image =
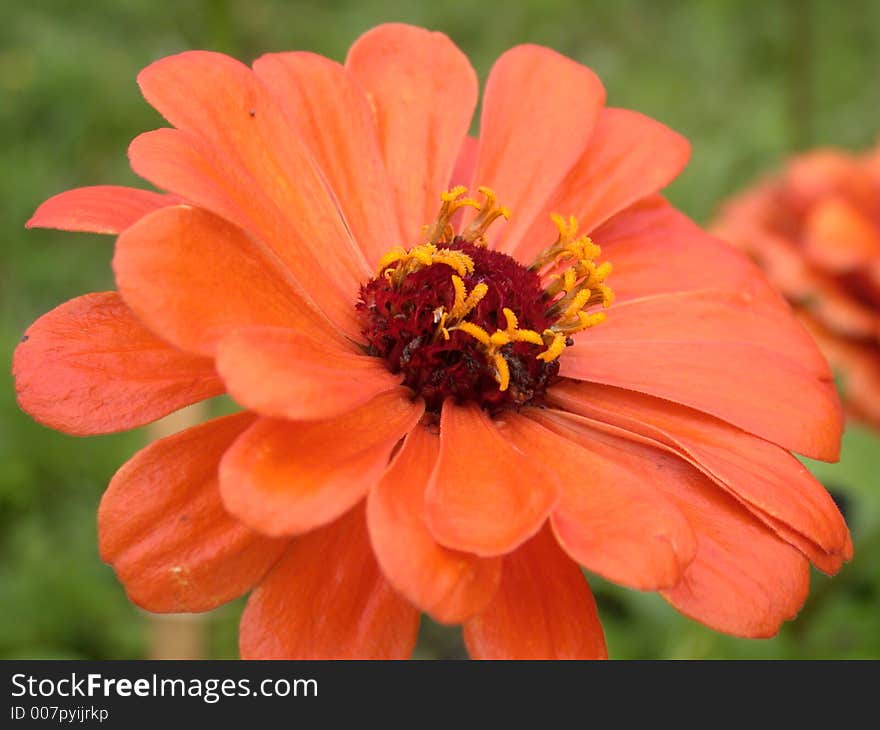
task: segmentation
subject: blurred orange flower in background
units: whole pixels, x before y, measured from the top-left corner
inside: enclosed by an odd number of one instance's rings
[[[731,200],[723,208],[715,224],[715,231],[742,249],[760,265],[793,306],[818,343],[839,380],[844,404],[851,415],[880,429],[880,146],[859,156],[839,150],[821,149],[794,157],[782,171]]]
[[[45,315],[29,329],[13,360],[20,405],[38,421],[76,435],[136,428],[192,402],[228,392],[245,410],[150,444],[117,472],[99,507],[99,546],[134,602],[152,611],[205,611],[252,590],[239,630],[242,656],[250,658],[407,658],[414,648],[421,611],[441,622],[462,624],[469,653],[476,658],[602,658],[607,653],[595,603],[580,567],[637,590],[659,591],[676,609],[718,630],[750,638],[770,636],[799,610],[808,593],[810,561],[830,575],[852,554],[847,526],[826,491],[789,452],[837,459],[843,418],[826,363],[787,305],[746,257],[705,233],[656,194],[683,169],[690,151],[684,138],[638,113],[604,107],[605,91],[592,71],[545,48],[519,45],[498,59],[486,83],[478,141],[467,136],[479,92],[475,72],[446,35],[389,24],[361,36],[343,65],[309,53],[267,54],[249,68],[219,53],[193,52],[159,60],[138,79],[146,99],[173,125],[135,138],[129,151],[133,170],[166,193],[101,186],[62,193],[40,206],[29,225],[119,234],[113,264],[119,291],[80,296]]]

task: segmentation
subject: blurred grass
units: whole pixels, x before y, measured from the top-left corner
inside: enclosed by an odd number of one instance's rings
[[[161,56],[192,48],[218,49],[248,62],[264,52],[306,48],[342,60],[351,41],[370,26],[395,19],[445,31],[463,48],[484,80],[493,59],[516,42],[540,42],[591,66],[605,82],[611,105],[634,108],[667,123],[693,141],[692,163],[667,192],[675,203],[698,220],[706,220],[721,199],[777,163],[795,147],[816,143],[865,148],[880,130],[880,2],[851,0],[845,6],[826,2],[769,3],[738,0],[699,2],[536,0],[498,4],[424,0],[390,12],[380,0],[287,3],[282,0],[205,0],[171,4],[144,0],[43,0],[9,7],[0,26],[0,225],[5,253],[0,270],[0,348],[7,364],[23,329],[42,312],[79,293],[112,288],[110,238],[22,229],[37,203],[62,189],[89,184],[140,184],[127,167],[125,151],[131,137],[163,123],[141,98],[134,80],[139,69]],[[144,656],[144,615],[129,604],[111,572],[97,557],[94,515],[101,492],[113,471],[145,441],[143,432],[80,440],[44,429],[18,411],[7,367],[0,387],[0,657],[126,658]],[[817,577],[802,616],[773,640],[751,642],[720,636],[678,615],[655,595],[638,594],[593,580],[613,657],[880,657],[879,571],[880,543],[880,440],[862,430],[847,433],[843,461],[836,465],[811,465],[845,505],[854,532],[857,558],[833,580]],[[212,656],[235,657],[235,625],[241,601],[211,615],[208,630]],[[428,623],[417,656],[460,656],[460,639],[447,629]]]

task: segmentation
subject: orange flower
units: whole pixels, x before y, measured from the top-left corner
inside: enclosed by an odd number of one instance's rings
[[[746,257],[706,234],[656,194],[686,165],[686,140],[639,113],[604,107],[604,89],[591,71],[543,47],[519,46],[503,54],[491,71],[483,100],[479,141],[466,137],[479,90],[470,63],[444,34],[386,24],[358,39],[343,66],[307,52],[265,55],[250,69],[221,54],[194,52],[159,60],[138,77],[145,98],[175,126],[138,136],[129,149],[133,169],[168,195],[112,187],[63,192],[40,207],[29,225],[119,233],[113,265],[119,290],[71,300],[35,322],[16,353],[14,367],[21,406],[42,423],[79,435],[135,427],[200,399],[227,392],[247,410],[153,443],[119,469],[99,509],[100,549],[136,603],[152,611],[204,611],[252,590],[240,626],[243,657],[406,657],[412,652],[422,610],[443,623],[460,623],[472,657],[605,657],[605,642],[591,593],[579,566],[635,589],[658,591],[680,611],[720,631],[768,637],[797,612],[808,592],[809,561],[831,574],[852,554],[847,527],[828,495],[788,450],[832,461],[838,454],[842,417],[826,363],[788,309]]]
[[[715,225],[716,231],[746,252],[760,265],[793,306],[837,374],[848,414],[880,429],[880,147],[860,157],[832,149],[817,150],[792,158],[782,172],[726,203]]]

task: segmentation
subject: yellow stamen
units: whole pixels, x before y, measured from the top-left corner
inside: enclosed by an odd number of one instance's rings
[[[459,276],[466,276],[474,272],[474,263],[470,256],[462,252],[439,247],[431,243],[427,243],[412,247],[409,251],[397,245],[380,259],[377,275],[383,275],[395,285],[399,285],[406,276],[420,269],[436,264],[444,264],[456,271]]]
[[[377,276],[382,275],[384,271],[394,264],[406,258],[407,254],[406,249],[401,246],[395,246],[382,256],[379,262]]]
[[[456,211],[464,207],[470,207],[480,210],[480,204],[471,198],[463,197],[468,192],[466,186],[458,186],[441,194],[441,207],[435,222],[424,227],[423,231],[426,243],[449,243],[454,237],[454,231],[451,224],[451,220]]]
[[[508,389],[510,380],[510,372],[508,364],[505,358],[500,354],[493,355],[493,361],[495,368],[495,377],[499,384],[499,390],[503,392]]]
[[[450,319],[460,320],[467,316],[479,303],[485,296],[488,291],[488,287],[485,283],[481,282],[476,285],[468,295],[466,292],[466,288],[463,281],[459,276],[453,275],[452,279],[455,295],[454,302],[450,314]]]
[[[580,329],[586,329],[600,324],[606,320],[607,315],[603,312],[588,313],[584,312],[579,312],[580,324]]]
[[[557,240],[538,255],[530,268],[535,271],[539,271],[545,268],[549,263],[560,264],[567,260],[590,262],[601,254],[601,250],[587,235],[577,236],[578,224],[577,219],[572,215],[567,222],[561,215],[553,213],[550,217],[558,229],[558,235]]]
[[[501,350],[505,346],[513,342],[527,342],[542,347],[545,343],[544,338],[538,333],[532,330],[519,329],[517,316],[510,308],[503,308],[502,312],[506,322],[506,328],[502,330],[497,330],[490,335],[486,330],[470,322],[463,322],[453,328],[464,332],[473,337],[483,346],[488,361],[494,365],[495,377],[499,384],[499,389],[504,392],[509,387],[510,375],[509,366]]]
[[[449,314],[442,306],[434,310],[433,314],[434,316],[434,322],[438,325],[435,334],[435,340],[438,333],[447,341],[451,338],[446,324],[448,320]]]
[[[463,322],[458,325],[454,329],[462,331],[476,339],[479,343],[488,348],[490,347],[490,337],[487,331],[481,327],[471,322]]]
[[[505,318],[507,326],[507,331],[515,331],[518,326],[518,319],[515,313],[510,309],[505,307],[502,311],[503,315]]]
[[[518,319],[513,311],[505,307],[502,311],[506,321],[507,327],[504,332],[508,337],[510,342],[527,342],[541,346],[543,342],[541,335],[532,330],[518,328]]]
[[[572,269],[566,269],[562,275],[556,274],[549,275],[548,283],[545,287],[545,294],[548,299],[552,299],[561,292],[570,293],[573,289],[577,281],[575,273]]]
[[[511,337],[512,341],[525,342],[540,346],[544,344],[543,339],[536,331],[530,330],[517,330]]]
[[[467,293],[465,284],[461,277],[453,274],[451,278],[454,290],[454,300],[451,310],[447,313],[442,306],[435,313],[435,320],[438,324],[437,332],[446,340],[450,339],[449,329],[456,323],[462,320],[469,315],[485,296],[488,291],[488,287],[483,281],[474,286],[471,292]]]
[[[557,240],[538,255],[530,268],[537,273],[565,266],[561,273],[551,273],[545,289],[545,298],[552,302],[547,311],[548,316],[555,317],[555,322],[542,334],[547,349],[537,357],[547,362],[557,359],[565,349],[568,336],[601,323],[605,318],[604,313],[590,313],[584,310],[601,303],[607,309],[613,301],[613,292],[605,282],[613,270],[609,261],[597,265],[596,260],[601,254],[601,248],[587,235],[578,236],[578,221],[573,215],[567,219],[555,213],[550,216],[558,232]]]
[[[560,317],[561,320],[567,320],[573,317],[576,317],[578,313],[588,302],[591,295],[591,291],[587,289],[582,289],[575,294]]]
[[[562,354],[566,347],[566,336],[558,332],[554,332],[551,328],[544,331],[545,341],[547,345],[547,350],[537,355],[537,359],[542,360],[549,363],[557,358]]]
[[[478,213],[461,234],[462,239],[473,244],[486,246],[485,233],[489,226],[499,217],[509,219],[511,214],[508,208],[497,204],[497,197],[493,190],[482,185],[478,190],[484,197],[484,201],[476,206]]]

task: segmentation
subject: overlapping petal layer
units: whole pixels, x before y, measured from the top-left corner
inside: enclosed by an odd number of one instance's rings
[[[400,217],[403,241],[390,243],[386,248],[397,243],[412,245],[421,239],[422,226],[430,222],[436,213],[439,197],[448,187],[459,150],[467,133],[477,101],[478,85],[476,75],[467,58],[445,35],[402,24],[384,24],[364,34],[351,46],[345,66],[368,93],[374,111],[377,130],[393,194],[392,207]]]
[[[254,71],[278,100],[291,125],[304,140],[339,206],[347,227],[362,250],[369,265],[374,267],[393,241],[404,241],[396,215],[383,212],[389,207],[388,193],[391,183],[382,155],[373,110],[366,92],[342,65],[311,52],[265,54],[254,63]]]
[[[157,185],[225,217],[261,238],[292,274],[298,284],[334,323],[352,334],[358,333],[349,299],[370,270],[361,251],[351,235],[304,139],[296,132],[275,97],[248,67],[220,53],[189,52],[159,60],[140,73],[138,80],[146,99],[180,131],[176,135],[165,132],[159,140],[164,144],[134,144],[129,152],[134,170]]]
[[[484,612],[464,623],[464,637],[470,656],[476,659],[600,659],[607,658],[604,636],[591,591],[581,571],[559,548],[549,530],[545,528],[523,545],[505,557],[500,588]]]
[[[615,434],[586,426],[578,440],[582,443],[589,441],[591,450],[640,474],[664,497],[671,501],[687,519],[696,537],[696,552],[676,585],[661,592],[679,611],[717,630],[745,637],[763,637],[775,635],[782,623],[794,617],[806,598],[809,585],[809,563],[800,552],[780,538],[710,480],[677,456],[664,453],[655,447],[635,442],[621,430]]]
[[[484,411],[474,404],[457,404],[449,400],[444,403],[440,423],[440,448],[438,460],[429,480],[425,496],[425,516],[429,529],[438,542],[448,547],[487,556],[504,554],[521,544],[538,530],[558,498],[559,486],[554,475],[546,473],[530,456],[510,443]]]
[[[249,327],[231,332],[220,341],[217,353],[217,367],[231,396],[244,406],[262,415],[293,420],[315,420],[336,417],[353,410],[380,394],[397,388],[400,378],[391,374],[379,359],[351,353],[327,342],[313,339],[292,329],[277,327]]]
[[[605,91],[600,81],[589,69],[546,48],[522,44],[501,55],[491,70],[484,93],[477,158],[472,187],[489,186],[516,215],[500,232],[496,245],[501,251],[514,252],[531,222],[580,156],[587,144],[605,100]]]
[[[582,232],[591,234],[604,222],[620,211],[663,188],[681,172],[689,157],[690,145],[683,137],[661,124],[636,112],[611,108],[603,110],[582,154],[538,213],[529,220],[527,232],[512,252],[519,258],[528,261],[553,240],[557,233],[550,219],[550,213],[576,216]]]
[[[617,305],[606,323],[580,336],[561,362],[560,373],[573,379],[596,382],[650,394],[701,410],[789,449],[816,458],[831,460],[838,458],[842,416],[828,369],[795,319],[747,296],[698,291],[681,294],[665,294]]]
[[[244,526],[225,512],[218,489],[218,464],[225,450],[255,420],[251,414],[238,414],[212,421],[155,442],[140,452],[116,473],[103,497],[98,514],[99,543],[102,559],[113,566],[132,601],[153,612],[205,611],[240,596],[258,582],[283,552],[287,542],[264,537]]]
[[[787,309],[783,300],[762,275],[755,265],[719,239],[709,235],[659,195],[650,195],[611,218],[591,233],[593,239],[602,247],[603,257],[612,262],[614,268],[612,280],[616,303],[658,294],[702,290],[708,287],[749,294],[767,304]]]
[[[46,314],[29,327],[15,352],[13,366],[18,401],[23,410],[45,425],[76,435],[108,433],[144,425],[187,405],[224,393],[224,387],[210,360],[178,350],[159,339],[145,328],[115,292],[104,292],[85,295],[69,301]]]
[[[425,490],[437,460],[440,440],[425,427],[417,427],[412,430],[386,473],[369,495],[367,513],[371,542],[382,570],[394,586],[413,603],[439,621],[458,624],[483,609],[497,589],[501,573],[501,558],[480,558],[472,554],[446,548],[436,542],[425,524],[424,511]]]
[[[144,218],[119,236],[113,263],[120,294],[140,319],[170,342],[182,349],[205,356],[213,355],[220,339],[232,329],[257,325],[285,326],[317,338],[334,338],[334,330],[297,295],[284,270],[270,252],[234,225],[201,209],[179,206],[162,209]]]
[[[180,202],[177,197],[138,189],[109,185],[78,188],[59,193],[41,204],[26,224],[26,228],[54,228],[63,230],[109,234],[118,234],[147,214],[160,208]]]
[[[821,484],[793,457],[783,449],[718,420],[670,402],[623,390],[584,383],[565,383],[553,390],[552,401],[567,411],[618,426],[674,450],[742,502],[759,518],[775,520],[814,544],[812,552],[837,557],[832,572],[839,568],[841,559],[850,559],[847,527],[835,504]]]
[[[531,409],[526,417],[509,418],[511,437],[521,449],[544,456],[545,469],[556,475],[561,485],[561,497],[551,516],[553,531],[565,551],[582,566],[611,580],[640,590],[656,590],[676,585],[694,556],[696,545],[693,530],[680,511],[654,487],[651,474],[592,449],[590,439],[582,437],[572,426],[542,410]],[[575,442],[566,444],[565,437]]]
[[[317,421],[291,421],[262,418],[241,435],[222,460],[220,473],[222,498],[227,509],[246,524],[268,535],[295,535],[331,522],[357,503],[384,474],[394,447],[417,423],[425,408],[421,401],[413,401],[407,390],[399,388],[375,398],[367,404],[339,417]]]
[[[415,645],[419,622],[419,612],[394,591],[382,574],[370,548],[363,508],[359,506],[334,523],[294,540],[289,549],[249,598],[240,624],[240,649],[242,659],[404,659],[409,657]]]

